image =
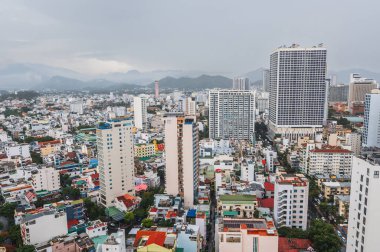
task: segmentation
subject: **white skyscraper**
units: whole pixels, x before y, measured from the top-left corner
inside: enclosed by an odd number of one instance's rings
[[[380,225],[380,204],[379,200],[380,184],[380,165],[373,160],[365,160],[355,157],[353,159],[353,164],[351,182],[351,187],[348,228],[346,252],[353,252],[359,251],[368,252],[375,252],[379,251],[378,239],[379,239],[378,229]]]
[[[268,92],[269,91],[270,77],[270,70],[268,69],[263,69],[262,82],[263,80],[263,86],[262,88],[264,92]]]
[[[139,129],[146,130],[147,126],[147,109],[148,97],[142,95],[138,97],[134,97],[134,119],[135,127]]]
[[[240,78],[234,78],[233,81],[233,89],[238,90],[249,90],[249,79],[247,78],[242,77]]]
[[[375,89],[370,93],[365,95],[365,101],[364,122],[363,135],[363,146],[368,147],[380,147],[380,89]]]
[[[302,48],[297,45],[289,47],[282,47],[275,50],[270,57],[270,73],[269,126],[271,135],[280,134],[295,139],[299,136],[306,135],[313,135],[318,130],[322,128],[327,115],[327,94],[326,69],[326,49],[321,47],[306,48]]]
[[[196,103],[193,99],[192,97],[187,97],[181,102],[183,102],[182,106],[184,114],[187,115],[196,115]]]
[[[255,94],[253,91],[239,90],[211,90],[209,93],[209,137],[213,139],[231,139],[248,140],[252,141],[254,136],[255,110]]]
[[[199,147],[198,128],[194,117],[184,117],[182,113],[168,113],[165,118],[165,146],[166,168],[166,193],[173,195],[177,195],[180,194],[184,199],[185,207],[192,207],[197,195],[197,189],[199,185]]]
[[[117,119],[99,123],[97,127],[97,145],[99,164],[98,166],[100,175],[100,202],[105,206],[111,206],[115,198],[127,193],[133,195],[134,195],[134,162],[133,139],[132,131],[133,121],[124,119]]]
[[[280,175],[275,184],[274,207],[273,216],[274,214],[274,219],[278,226],[285,226],[289,227],[300,228],[306,231],[307,225],[308,203],[308,198],[309,184],[308,179],[301,175],[282,174],[284,175]]]

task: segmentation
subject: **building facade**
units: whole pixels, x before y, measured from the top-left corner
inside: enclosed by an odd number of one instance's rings
[[[364,103],[366,94],[372,92],[370,91],[377,88],[377,83],[375,80],[366,78],[360,76],[360,74],[355,73],[350,75],[349,94],[348,103],[350,112],[353,113],[353,111],[354,107]]]
[[[368,147],[376,147],[380,148],[380,89],[376,89],[365,95],[365,108],[364,117],[363,140],[363,146]]]
[[[209,93],[209,137],[213,139],[224,139],[247,140],[253,141],[254,135],[255,111],[255,94],[253,91],[235,90],[211,90]]]
[[[309,184],[308,179],[301,175],[293,175],[283,174],[278,177],[275,182],[274,205],[274,209],[273,213],[275,222],[279,226],[284,226],[306,230],[307,226],[308,202],[308,198]]]
[[[361,251],[366,252],[374,252],[379,250],[378,241],[378,228],[380,224],[380,204],[378,198],[380,190],[380,165],[370,160],[366,160],[355,157],[353,159],[353,164],[350,201],[349,210],[349,216],[346,252],[353,252]]]
[[[165,116],[165,141],[166,175],[167,173],[165,189],[167,193],[175,196],[179,194],[183,197],[184,201],[185,207],[190,207],[194,205],[194,201],[198,195],[199,177],[199,142],[198,129],[195,117],[186,117],[181,113],[170,113]]]
[[[242,77],[240,78],[234,78],[233,81],[233,89],[236,90],[249,90],[249,79],[247,78]]]
[[[147,128],[147,111],[148,101],[147,97],[142,95],[143,96],[135,97],[134,98],[134,119],[135,127],[142,130],[146,130]]]
[[[60,177],[59,170],[56,170],[52,167],[45,167],[37,169],[33,174],[32,177],[33,183],[33,187],[35,191],[47,190],[48,191],[56,191],[60,189]]]
[[[322,128],[327,116],[327,94],[326,69],[326,59],[327,51],[324,47],[302,48],[297,45],[289,47],[282,47],[275,50],[270,57],[270,77],[269,120],[269,130],[272,137],[279,134],[295,139],[299,136],[306,135],[313,135],[318,128]]]
[[[132,132],[133,124],[132,120],[119,119],[99,123],[97,127],[96,134],[97,134],[98,164],[100,176],[100,200],[101,204],[108,207],[112,205],[115,198],[127,193],[133,195],[134,195],[134,161],[133,138]]]

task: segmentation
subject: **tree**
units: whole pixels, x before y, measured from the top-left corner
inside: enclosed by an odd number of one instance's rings
[[[128,224],[132,224],[134,222],[135,218],[135,216],[133,212],[127,212],[124,217],[125,222]]]
[[[253,215],[254,215],[254,218],[259,218],[260,214],[260,213],[256,208]]]
[[[102,207],[97,205],[96,203],[92,202],[90,198],[85,198],[84,201],[84,206],[86,210],[87,217],[91,220],[104,219],[105,217],[105,209]]]
[[[139,209],[135,209],[134,212],[133,212],[136,218],[136,219],[140,219],[140,220],[146,217],[147,216],[147,212],[146,210],[142,208],[137,208]]]
[[[0,215],[6,217],[11,223],[14,219],[14,212],[16,207],[16,203],[4,203],[4,204],[0,206]]]
[[[152,192],[144,192],[142,196],[142,199],[140,205],[141,208],[148,209],[149,207],[153,205],[154,201],[154,193]]]
[[[278,228],[278,233],[280,237],[293,238],[308,239],[309,235],[308,236],[308,231],[305,231],[301,229],[296,228],[292,228],[283,226],[283,227]]]
[[[61,187],[71,186],[72,180],[72,179],[69,174],[60,174],[60,181]]]
[[[36,251],[34,246],[32,245],[23,245],[25,246],[18,247],[16,250],[16,252],[32,252]]]
[[[341,247],[341,242],[335,231],[333,226],[321,220],[316,220],[311,223],[311,226],[309,230],[309,237],[312,242],[313,246],[313,247],[316,251],[335,252],[340,251]]]
[[[75,200],[79,199],[81,195],[80,194],[80,190],[76,188],[68,187],[64,187],[62,190],[62,197],[63,195],[64,199],[68,199]]]
[[[9,229],[8,235],[12,242],[14,244],[18,247],[22,246],[22,240],[20,226],[18,225],[11,225]]]
[[[31,151],[30,154],[31,154],[32,162],[38,164],[43,164],[43,160],[40,154],[36,152]]]
[[[146,218],[142,220],[142,226],[146,228],[149,228],[154,225],[154,223],[152,219]]]
[[[170,220],[165,220],[163,219],[158,222],[157,226],[162,227],[173,227],[173,222]]]

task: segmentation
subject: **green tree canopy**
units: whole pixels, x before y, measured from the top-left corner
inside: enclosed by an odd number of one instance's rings
[[[152,219],[146,218],[142,220],[142,226],[146,228],[149,228],[154,225],[154,223]]]

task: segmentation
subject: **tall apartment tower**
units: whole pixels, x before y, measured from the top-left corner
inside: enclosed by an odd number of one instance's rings
[[[199,143],[198,128],[195,117],[188,116],[184,116],[183,113],[168,113],[165,117],[165,147],[166,169],[166,193],[173,195],[181,195],[184,200],[185,207],[192,207],[198,194],[199,178]]]
[[[270,70],[268,69],[263,69],[262,76],[263,86],[262,88],[264,92],[268,92],[269,91],[270,79]]]
[[[209,93],[209,137],[213,139],[225,139],[246,140],[253,141],[254,135],[255,111],[255,92],[242,90],[211,90]]]
[[[249,90],[249,79],[247,78],[242,77],[240,78],[234,78],[233,81],[233,89],[236,90]]]
[[[138,97],[134,97],[134,119],[135,127],[142,130],[146,130],[147,128],[147,115],[148,97],[146,96],[142,95]]]
[[[275,186],[274,205],[274,209],[273,213],[275,221],[279,227],[284,226],[303,229],[306,230],[307,226],[308,202],[308,198],[309,184],[308,179],[301,175],[282,174],[276,181]]]
[[[380,89],[373,89],[370,94],[366,94],[365,99],[364,123],[363,138],[363,146],[368,147],[376,147],[380,148]]]
[[[155,99],[158,99],[159,97],[159,82],[157,79],[155,82]]]
[[[192,97],[187,97],[181,102],[183,102],[182,106],[184,114],[187,115],[196,115],[196,102],[194,101]]]
[[[359,105],[364,103],[366,94],[372,92],[370,91],[377,88],[377,83],[375,80],[366,78],[360,76],[360,74],[355,73],[350,75],[349,93],[348,102],[350,112],[352,113],[354,109],[355,105],[359,104]]]
[[[134,161],[133,138],[132,132],[133,124],[132,120],[116,119],[105,122],[100,122],[97,126],[96,135],[97,133],[97,146],[99,162],[100,186],[100,200],[101,204],[107,207],[113,205],[113,202],[116,197],[126,194],[126,193],[134,195]]]
[[[280,134],[291,139],[297,139],[298,136],[309,135],[313,135],[322,128],[327,116],[327,94],[326,67],[326,58],[327,50],[322,47],[302,48],[297,45],[293,45],[290,47],[282,47],[275,50],[270,57],[270,86],[269,90],[270,94],[269,103],[269,122],[270,136],[272,137],[276,134]]]
[[[379,236],[378,231],[380,223],[380,204],[379,200],[380,184],[380,164],[375,162],[375,160],[366,160],[355,157],[354,156],[351,180],[351,188],[349,212],[349,216],[346,252],[353,252],[359,251],[368,252],[372,252],[379,251],[378,240]]]

